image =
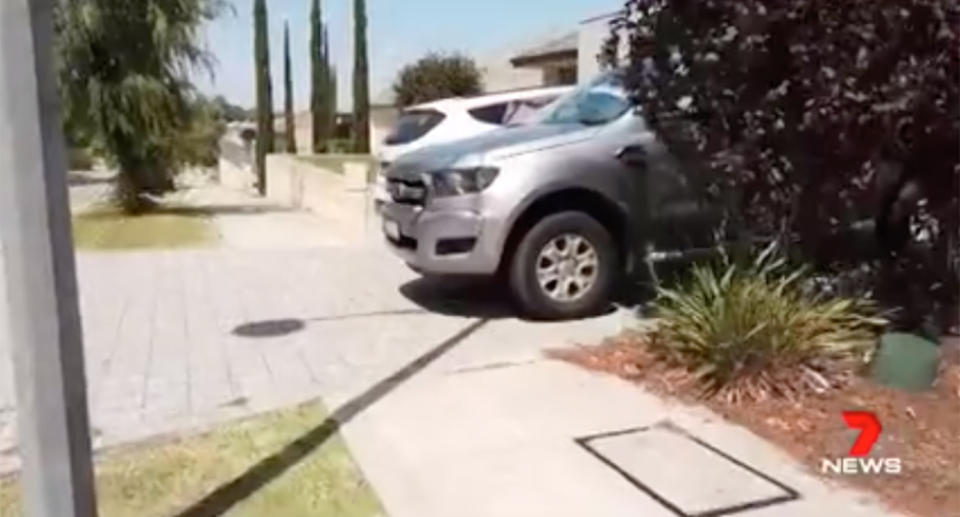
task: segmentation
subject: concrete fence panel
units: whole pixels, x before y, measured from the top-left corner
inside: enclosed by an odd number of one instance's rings
[[[282,206],[311,211],[325,219],[343,225],[352,231],[365,232],[372,213],[372,193],[367,179],[371,177],[372,160],[362,155],[354,159],[343,157],[339,160],[333,160],[329,157],[296,156],[284,154],[272,154],[267,157],[267,198]]]

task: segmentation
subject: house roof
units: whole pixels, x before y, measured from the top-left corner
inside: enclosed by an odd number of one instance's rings
[[[622,14],[622,10],[620,11],[615,11],[593,16],[589,18],[583,20],[579,23],[583,24],[612,19],[614,17]]]
[[[511,63],[516,67],[535,65],[545,62],[563,59],[576,58],[578,51],[578,31],[572,31],[557,37],[553,37],[533,47],[527,49],[511,58]]]

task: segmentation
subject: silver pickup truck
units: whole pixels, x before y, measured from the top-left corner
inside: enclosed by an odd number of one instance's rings
[[[383,172],[391,199],[381,209],[383,232],[392,249],[416,271],[430,275],[490,275],[506,281],[526,315],[550,319],[582,316],[603,308],[623,274],[647,269],[651,263],[711,248],[717,217],[714,209],[699,202],[684,175],[629,100],[616,73],[605,74],[554,102],[534,124],[495,131],[484,136],[432,147],[403,156]]]

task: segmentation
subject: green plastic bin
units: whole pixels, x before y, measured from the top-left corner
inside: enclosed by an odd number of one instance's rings
[[[871,377],[877,382],[883,385],[907,391],[923,391],[931,388],[937,376],[940,357],[940,352],[938,344],[918,336],[904,333],[889,333],[881,336],[879,349],[871,368]]]

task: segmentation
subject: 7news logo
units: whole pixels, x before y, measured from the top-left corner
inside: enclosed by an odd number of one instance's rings
[[[878,474],[899,475],[902,471],[902,462],[900,458],[868,457],[879,437],[882,431],[882,426],[874,413],[866,411],[846,411],[841,414],[848,427],[852,429],[858,429],[860,433],[850,449],[847,457],[830,459],[824,458],[821,463],[821,472],[830,473],[845,475]]]

